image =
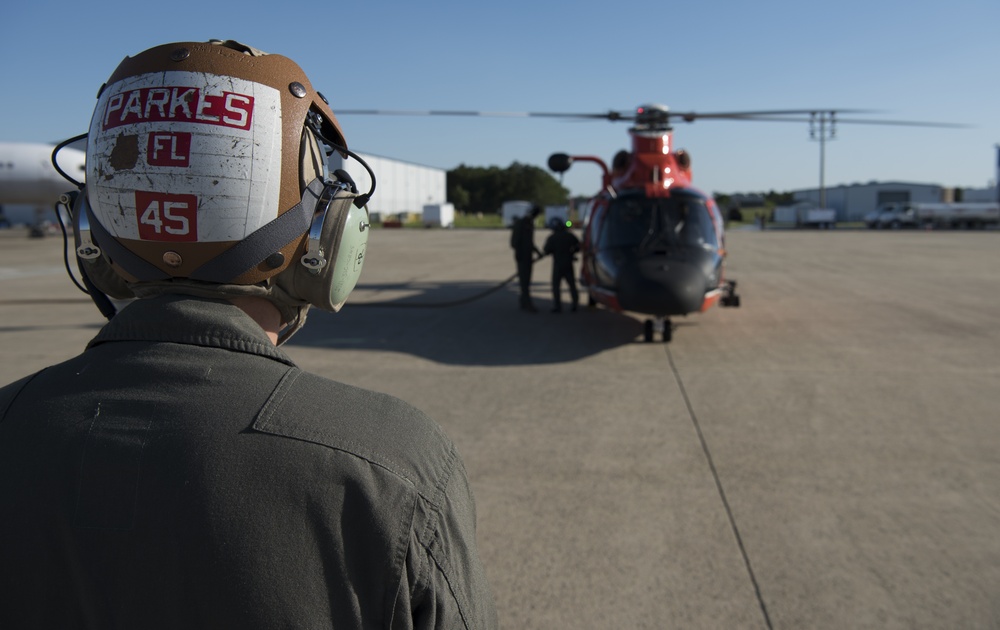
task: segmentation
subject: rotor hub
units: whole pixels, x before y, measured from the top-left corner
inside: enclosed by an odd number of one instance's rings
[[[660,104],[647,104],[637,107],[635,117],[635,124],[634,129],[638,131],[669,131],[671,128],[669,122],[670,112],[668,107]]]

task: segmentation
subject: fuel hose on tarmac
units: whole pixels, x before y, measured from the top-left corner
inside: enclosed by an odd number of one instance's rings
[[[472,302],[485,297],[503,288],[517,277],[517,272],[497,285],[479,293],[460,299],[449,301],[424,303],[420,302],[414,303],[405,303],[389,301],[357,302],[348,301],[348,306],[353,307],[394,308],[440,308],[456,306]],[[533,263],[537,262],[549,254],[533,259]]]

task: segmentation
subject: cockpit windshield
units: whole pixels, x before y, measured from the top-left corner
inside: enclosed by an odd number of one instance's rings
[[[682,247],[699,247],[716,251],[719,246],[717,234],[705,199],[697,195],[676,192],[668,198],[654,198],[624,196],[611,201],[604,227],[601,231],[600,246],[604,248],[637,247],[645,253],[665,252]]]

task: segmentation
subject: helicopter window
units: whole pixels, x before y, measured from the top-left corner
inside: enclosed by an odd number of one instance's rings
[[[600,246],[610,248],[632,246],[640,242],[652,231],[653,213],[652,200],[638,198],[632,199],[620,198],[613,202],[607,214],[604,228],[600,234]]]
[[[675,194],[669,198],[657,199],[638,197],[620,197],[611,203],[607,218],[605,229],[601,231],[599,245],[603,248],[628,247],[638,246],[651,251],[665,251],[677,247],[692,246],[714,249],[718,247],[717,237],[708,208],[701,197],[691,195]]]
[[[601,239],[601,231],[604,223],[603,219],[606,213],[607,207],[604,205],[595,203],[590,208],[588,219],[588,223],[584,232],[584,239],[586,244],[589,245],[593,242],[599,242]]]
[[[697,197],[677,198],[676,208],[673,213],[675,220],[675,228],[680,244],[713,248],[718,248],[717,238],[710,213],[704,201]]]

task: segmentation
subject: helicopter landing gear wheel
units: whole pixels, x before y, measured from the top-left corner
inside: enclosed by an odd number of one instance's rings
[[[723,290],[723,295],[721,299],[721,305],[725,307],[733,307],[738,308],[740,305],[740,296],[736,292],[736,281],[727,281],[726,285]]]
[[[659,334],[663,342],[668,344],[672,339],[672,326],[669,318],[661,317],[657,317],[654,319],[647,319],[644,323],[644,340],[647,342],[653,342],[656,335]]]

